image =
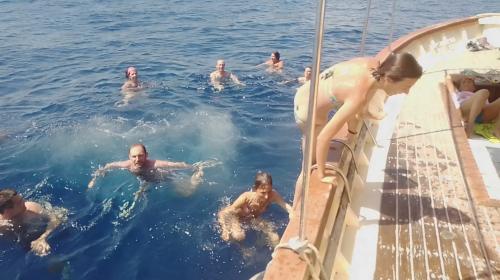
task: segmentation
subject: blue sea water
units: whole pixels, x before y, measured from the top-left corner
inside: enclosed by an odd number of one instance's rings
[[[40,258],[9,242],[0,242],[0,263],[1,279],[247,279],[264,268],[272,253],[254,233],[241,245],[227,244],[220,239],[216,218],[217,211],[251,186],[254,175],[259,170],[271,171],[275,187],[288,202],[292,200],[294,184],[301,166],[300,134],[293,120],[292,105],[296,84],[281,82],[300,76],[304,67],[311,64],[315,27],[316,2],[292,0],[144,1],[91,0],[83,1],[54,0],[50,1],[0,0],[0,187],[15,187],[28,199],[68,209],[67,220],[48,238],[53,250],[50,256]],[[95,189],[87,191],[86,187],[93,171],[107,162],[126,159],[129,145],[138,142],[145,143],[151,158],[191,162],[215,158],[223,163],[206,170],[204,183],[189,197],[175,192],[172,182],[157,183],[125,218],[124,210],[131,202],[140,182],[126,171],[114,171],[98,181]],[[367,2],[358,0],[328,2],[322,67],[358,55]],[[451,19],[500,10],[499,1],[464,1],[406,0],[397,2],[394,20],[394,38],[428,25]],[[373,1],[366,46],[367,55],[374,55],[389,42],[392,1]],[[247,85],[215,92],[207,82],[218,58],[225,58],[227,66]],[[123,98],[120,87],[124,80],[124,69],[130,65],[137,66],[141,80],[151,86],[141,92],[125,106],[117,106]],[[283,74],[270,74],[254,65],[264,62],[274,50],[280,50],[286,68]],[[271,207],[265,218],[273,221],[281,235],[287,223],[287,215],[277,207]],[[179,172],[178,177],[187,177],[187,173]]]

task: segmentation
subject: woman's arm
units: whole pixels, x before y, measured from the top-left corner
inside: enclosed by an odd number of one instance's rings
[[[455,93],[457,89],[456,88],[454,82],[457,77],[457,75],[447,75],[446,78],[446,86],[449,92],[451,93]]]
[[[325,176],[325,164],[327,159],[330,142],[335,135],[339,132],[342,127],[349,119],[354,118],[357,113],[362,109],[362,101],[354,99],[352,100],[346,100],[344,103],[329,121],[319,134],[316,140],[317,141],[316,154],[319,175],[322,180]]]

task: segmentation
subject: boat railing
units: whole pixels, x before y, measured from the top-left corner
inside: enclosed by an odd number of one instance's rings
[[[307,205],[307,211],[308,215],[305,220],[307,230],[306,235],[307,239],[318,251],[319,256],[309,255],[301,255],[291,250],[287,250],[288,246],[278,246],[273,255],[273,259],[269,264],[265,273],[264,279],[317,279],[337,277],[342,275],[348,276],[349,264],[347,255],[352,250],[352,244],[343,241],[346,233],[349,229],[355,230],[359,224],[356,212],[351,208],[351,200],[353,196],[363,185],[363,179],[366,175],[371,149],[375,144],[369,130],[376,127],[369,121],[364,125],[358,124],[359,133],[355,135],[348,132],[347,128],[343,128],[331,142],[326,172],[336,176],[336,181],[330,185],[320,182],[313,166],[310,179],[309,200],[314,202]],[[282,238],[282,244],[298,235],[298,217],[294,217],[290,222]],[[313,270],[303,258],[308,258]],[[323,270],[324,276],[319,276]]]
[[[378,129],[377,123],[367,119],[365,125],[358,123],[358,134],[350,134],[346,126],[336,135],[331,143],[328,158],[327,174],[337,175],[333,184],[326,184],[320,181],[314,168],[308,173],[309,179],[309,187],[306,191],[307,203],[303,222],[299,222],[302,218],[297,216],[291,219],[282,237],[281,242],[273,254],[273,258],[261,276],[265,279],[348,279],[349,275],[351,254],[354,246],[352,237],[356,234],[358,223],[357,211],[352,208],[351,200],[364,185],[372,150],[376,144],[373,131]],[[481,34],[480,29],[472,24],[480,17],[472,17],[467,19],[435,25],[400,38],[375,56],[382,62],[393,52],[404,51],[413,54],[425,69],[432,64],[436,65],[437,53],[452,53],[466,47],[464,41],[468,36],[464,36],[463,32],[474,34]],[[308,242],[309,246],[301,246],[306,243],[297,242],[301,247],[290,246],[290,241],[296,239],[300,232],[299,223],[303,223],[305,228],[304,239]],[[463,133],[463,128],[459,127],[456,133]],[[439,52],[444,49],[450,52]]]

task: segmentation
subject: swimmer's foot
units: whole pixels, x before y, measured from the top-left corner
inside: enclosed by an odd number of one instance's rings
[[[243,259],[247,262],[247,264],[253,260],[254,259],[257,252],[256,253],[256,248],[250,247],[241,247],[241,251]]]
[[[321,182],[328,184],[335,184],[336,182],[336,177],[334,176],[326,176],[321,179]]]
[[[134,200],[138,200],[144,196],[144,191],[138,190],[140,191],[135,192],[134,195]]]
[[[203,182],[203,178],[204,174],[203,169],[202,167],[195,167],[195,171],[192,176],[191,179],[191,184],[193,185],[197,185]]]
[[[227,242],[230,241],[230,234],[228,230],[224,229],[222,229],[221,238],[225,241]]]
[[[270,232],[269,234],[268,232],[268,240],[267,244],[269,248],[274,249],[279,243],[280,239],[278,234],[274,232]]]
[[[145,197],[145,194],[147,190],[147,186],[141,186],[139,190],[138,191],[134,193],[134,201],[136,201],[140,199]]]

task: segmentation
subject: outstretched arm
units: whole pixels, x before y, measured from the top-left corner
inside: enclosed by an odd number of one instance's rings
[[[193,165],[185,163],[186,162],[173,162],[161,160],[155,160],[154,168],[161,168],[180,169],[188,169],[193,168]]]
[[[235,84],[244,86],[244,83],[243,83],[239,80],[237,76],[231,73],[230,75],[231,79]]]
[[[265,62],[259,64],[254,67],[261,67],[267,65],[269,65],[269,61],[265,61]]]
[[[31,242],[31,248],[34,253],[40,256],[44,256],[50,253],[51,248],[47,241],[48,236],[52,233],[52,231],[60,225],[61,221],[53,212],[49,212],[41,207],[38,203],[31,202],[27,202],[27,208],[32,211],[40,215],[45,215],[50,219],[44,232],[40,237],[35,240]]]
[[[97,169],[93,174],[93,178],[91,180],[88,185],[88,188],[93,188],[95,184],[97,177],[104,176],[108,170],[117,169],[125,169],[130,167],[130,163],[127,159],[127,161],[123,161],[115,162],[108,163],[102,168]]]

